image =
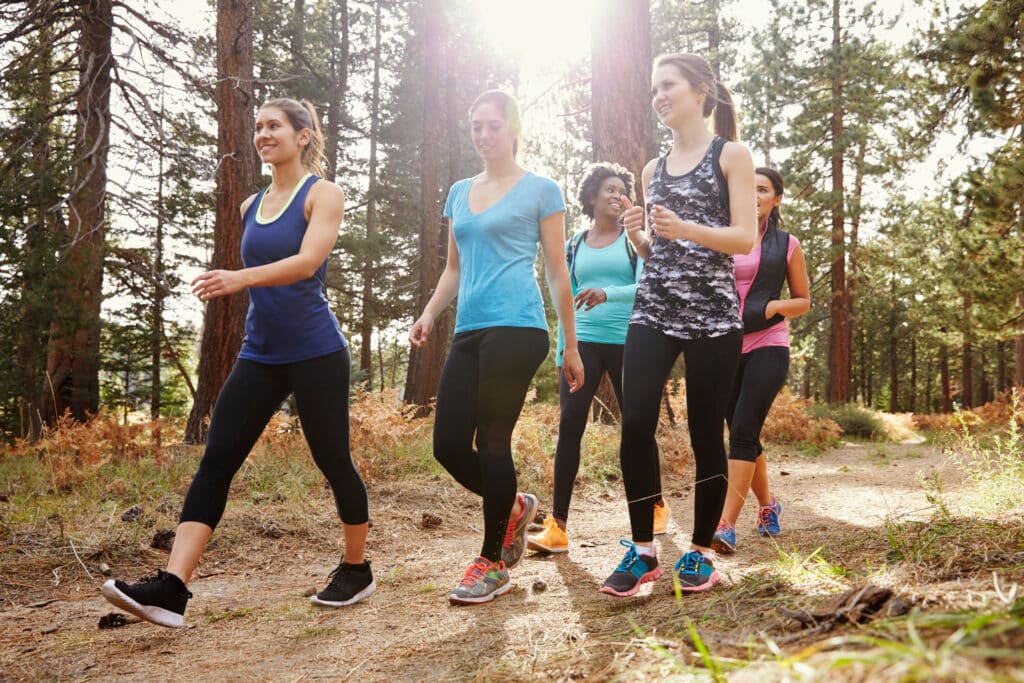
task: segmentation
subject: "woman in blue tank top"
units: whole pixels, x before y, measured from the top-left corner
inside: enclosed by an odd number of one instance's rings
[[[368,523],[367,493],[350,453],[348,401],[350,364],[347,343],[323,292],[328,257],[337,239],[344,212],[344,196],[338,185],[323,179],[323,138],[314,108],[307,102],[276,98],[259,109],[253,140],[262,161],[272,167],[272,185],[246,200],[240,208],[244,229],[241,246],[244,269],[207,271],[192,280],[193,291],[203,302],[248,290],[250,303],[245,324],[246,334],[238,358],[217,399],[210,422],[204,455],[186,495],[167,569],[133,584],[110,580],[102,588],[103,595],[115,605],[162,626],[180,627],[189,597],[187,584],[225,507],[231,481],[269,421],[289,394],[294,393],[303,432],[315,462],[330,484],[345,533],[344,558],[331,574],[328,587],[310,599],[317,604],[337,607],[352,604],[373,593],[376,585],[364,554]]]
[[[543,303],[534,270],[538,244],[542,246],[548,283],[565,334],[563,369],[572,392],[578,390],[583,380],[583,366],[577,346],[568,273],[563,255],[565,205],[560,188],[551,180],[522,169],[515,157],[520,129],[518,106],[508,94],[491,90],[477,98],[470,110],[472,141],[485,166],[482,174],[454,183],[443,210],[451,225],[446,266],[433,295],[408,335],[413,346],[423,345],[433,330],[435,318],[458,296],[455,332],[439,384],[434,425],[434,455],[459,483],[483,498],[484,538],[481,550],[448,597],[453,604],[485,603],[510,590],[508,569],[519,563],[525,551],[527,526],[536,514],[537,497],[518,492],[510,441],[532,377],[550,349]]]
[[[628,549],[618,568],[604,581],[601,591],[618,596],[634,595],[644,582],[656,580],[663,572],[657,559],[652,527],[654,504],[661,494],[660,471],[655,437],[663,388],[680,353],[684,355],[688,427],[696,469],[693,534],[689,548],[675,565],[676,585],[684,592],[708,590],[720,580],[711,545],[727,492],[727,462],[723,439],[727,403],[740,353],[742,334],[732,255],[750,252],[756,237],[754,169],[750,151],[736,142],[735,114],[729,92],[717,79],[705,59],[692,54],[668,54],[655,60],[652,78],[652,105],[661,122],[672,131],[672,150],[646,165],[642,176],[647,205],[628,208],[622,219],[628,234],[645,262],[626,339],[623,362],[623,416],[620,461],[630,515],[632,541],[620,541]],[[706,120],[714,114],[714,134],[707,127]]]

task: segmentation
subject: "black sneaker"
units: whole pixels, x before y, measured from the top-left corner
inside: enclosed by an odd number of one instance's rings
[[[143,619],[162,626],[178,628],[183,626],[183,617],[187,603],[192,595],[178,576],[159,569],[156,574],[143,578],[135,584],[127,584],[119,580],[108,580],[101,588],[101,593],[109,602],[122,609]]]
[[[310,597],[311,602],[324,606],[337,607],[352,605],[375,592],[376,586],[369,561],[359,564],[350,564],[343,561],[331,572],[329,585],[322,591],[315,595]]]

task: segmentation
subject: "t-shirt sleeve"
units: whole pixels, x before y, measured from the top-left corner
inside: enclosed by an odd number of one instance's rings
[[[554,181],[548,178],[539,177],[538,200],[538,221],[542,220],[553,214],[566,211],[566,207],[561,189]]]
[[[453,206],[455,202],[455,198],[460,189],[463,184],[463,181],[457,181],[449,190],[443,212],[443,216],[451,220],[453,216]]]
[[[790,233],[789,240],[787,250],[787,265],[791,258],[796,248],[800,246],[800,243],[797,237],[791,234]]]

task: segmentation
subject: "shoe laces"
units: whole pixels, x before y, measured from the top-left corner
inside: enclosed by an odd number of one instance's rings
[[[511,547],[515,534],[517,523],[521,517],[525,514],[526,509],[524,505],[519,516],[514,518],[510,517],[507,526],[505,536],[503,542],[503,547]]]
[[[169,572],[158,569],[154,574],[140,578],[136,583],[137,584],[159,583],[165,581],[171,581],[173,578],[178,578]],[[192,593],[186,587],[184,592],[190,600],[193,596]],[[185,584],[179,580],[182,586]]]
[[[619,543],[627,548],[626,554],[615,571],[618,572],[629,572],[639,558],[639,554],[634,543],[621,538]]]
[[[697,573],[698,565],[704,562],[705,560],[704,556],[699,551],[689,551],[681,557],[676,567],[677,572],[681,566],[683,573]]]
[[[772,517],[774,513],[774,508],[770,507],[763,507],[759,509],[759,526],[767,527],[772,521]]]
[[[495,565],[482,558],[480,558],[468,567],[460,584],[469,586],[474,584],[478,581],[482,579],[485,573]]]
[[[725,520],[721,520],[717,528],[717,532],[729,532],[735,527],[731,524]]]

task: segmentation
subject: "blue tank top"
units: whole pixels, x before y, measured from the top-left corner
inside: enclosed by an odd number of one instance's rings
[[[245,334],[239,358],[270,364],[281,364],[301,361],[329,354],[345,348],[347,344],[337,320],[330,308],[323,291],[327,265],[326,258],[312,277],[286,285],[249,288],[249,306],[245,324]],[[318,177],[310,175],[301,181],[283,210],[272,218],[259,217],[259,212],[266,190],[261,191],[247,209],[243,219],[243,234],[241,242],[241,254],[244,267],[255,267],[278,261],[298,253],[308,225],[304,212],[305,198]]]

